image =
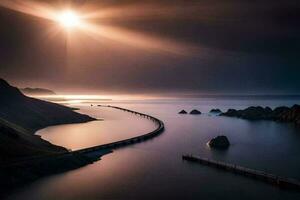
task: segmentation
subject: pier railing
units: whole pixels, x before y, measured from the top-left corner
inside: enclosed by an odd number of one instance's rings
[[[183,155],[182,158],[184,160],[195,162],[205,165],[228,171],[245,176],[250,177],[281,187],[288,188],[300,189],[300,183],[299,181],[295,179],[278,176],[273,174],[258,170],[248,168],[237,165],[219,161],[214,160],[206,158],[202,158],[197,156],[189,155]]]
[[[164,123],[160,120],[152,116],[142,113],[127,109],[115,106],[101,106],[104,107],[108,107],[117,109],[134,114],[139,115],[148,119],[152,121],[157,125],[156,129],[150,132],[143,135],[138,136],[123,140],[96,146],[90,147],[83,149],[77,150],[71,152],[78,153],[87,153],[100,150],[109,149],[114,149],[118,148],[137,143],[141,142],[154,137],[158,135],[163,132],[164,128]]]

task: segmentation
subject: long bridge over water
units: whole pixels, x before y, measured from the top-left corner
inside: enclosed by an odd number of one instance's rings
[[[90,153],[104,151],[108,152],[112,150],[130,145],[141,142],[145,141],[161,134],[164,130],[164,123],[159,119],[149,115],[139,112],[119,107],[115,106],[105,105],[98,105],[98,106],[111,108],[116,109],[138,115],[154,122],[157,127],[152,131],[142,135],[126,139],[123,140],[95,146],[68,152],[58,153],[49,154],[49,155],[27,157],[22,159],[16,160],[12,162],[6,163],[1,163],[0,168],[6,168],[19,166],[36,162],[43,162],[52,159],[58,159],[65,158],[69,156],[76,156],[80,159],[83,159],[82,155],[87,157]],[[100,154],[99,158],[106,153]],[[96,159],[91,159],[91,163],[93,161]]]
[[[87,148],[78,150],[72,152],[76,153],[88,153],[100,150],[110,149],[114,149],[118,148],[137,143],[147,140],[156,136],[163,132],[164,128],[164,123],[160,120],[152,116],[142,113],[127,109],[115,106],[103,106],[121,110],[127,112],[146,118],[152,121],[157,125],[156,129],[150,132],[143,135],[138,136],[123,140],[110,143]]]

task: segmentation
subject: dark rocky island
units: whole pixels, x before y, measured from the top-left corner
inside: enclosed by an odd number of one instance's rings
[[[62,147],[54,145],[33,134],[37,130],[52,125],[60,124],[85,122],[95,120],[91,117],[74,112],[71,108],[25,96],[16,88],[11,86],[4,80],[0,78],[0,165],[0,195],[15,187],[34,180],[42,176],[77,168],[92,162],[91,159],[85,156],[71,153],[66,149]]]
[[[227,149],[230,145],[230,143],[227,137],[222,135],[220,136],[218,136],[212,139],[208,142],[208,145],[213,148],[222,149]]]
[[[201,112],[195,109],[191,111],[190,114],[196,115],[201,114]]]
[[[186,114],[188,113],[184,110],[182,110],[177,114]]]
[[[215,113],[216,114],[221,113],[223,112],[219,109],[212,109],[211,108],[210,113]]]
[[[247,108],[243,110],[228,109],[225,113],[221,113],[222,116],[236,117],[244,119],[253,120],[271,120],[285,122],[289,122],[294,123],[298,125],[300,125],[300,105],[295,105],[291,107],[287,107],[281,106],[283,107],[278,107],[272,110],[270,107],[264,107],[266,108],[259,106],[256,107],[252,106]]]
[[[51,90],[42,88],[32,88],[28,87],[26,88],[22,88],[20,89],[22,93],[26,94],[27,95],[34,95],[32,96],[37,95],[56,95],[56,93]]]

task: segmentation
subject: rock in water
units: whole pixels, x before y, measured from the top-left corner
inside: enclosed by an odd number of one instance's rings
[[[291,107],[288,111],[281,113],[280,117],[279,115],[279,120],[285,122],[293,122],[297,125],[300,125],[300,105],[295,105]]]
[[[221,113],[223,112],[219,109],[212,109],[211,108],[210,113]]]
[[[254,120],[272,120],[276,121],[289,122],[293,123],[297,125],[300,125],[300,105],[295,105],[290,108],[284,106],[278,107],[273,110],[271,108],[267,107],[264,108],[260,106],[254,107],[252,106],[247,108],[243,110],[228,109],[228,111],[219,115],[223,116],[236,117],[245,119]]]
[[[177,114],[186,114],[188,113],[184,110],[182,110]]]
[[[190,114],[201,114],[201,112],[195,109],[191,111]]]
[[[230,143],[227,137],[222,135],[220,136],[218,136],[210,140],[208,144],[209,144],[209,146],[213,148],[224,149],[228,148],[230,145]]]

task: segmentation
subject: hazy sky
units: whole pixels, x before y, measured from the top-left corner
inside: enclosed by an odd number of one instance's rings
[[[100,28],[96,31],[87,33],[83,31],[74,29],[69,33],[53,21],[18,12],[0,6],[0,76],[20,86],[46,87],[57,91],[78,92],[83,91],[109,93],[113,92],[132,93],[182,92],[209,93],[300,93],[300,4],[298,0],[255,1],[243,0],[201,0],[197,1],[171,0],[150,1],[142,0],[131,0],[119,2],[112,0],[92,0],[88,1],[78,0],[71,3],[73,9],[82,14],[98,13],[97,18],[85,19]],[[63,1],[52,1],[50,7],[59,10],[64,8]],[[27,1],[15,1],[17,5]],[[101,31],[109,33],[104,36]]]

